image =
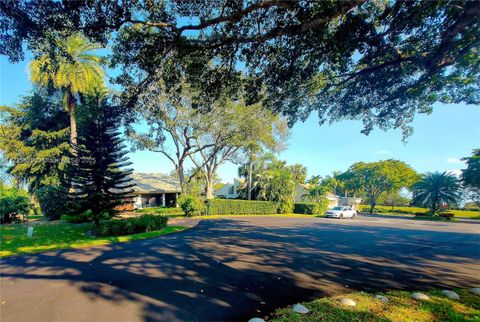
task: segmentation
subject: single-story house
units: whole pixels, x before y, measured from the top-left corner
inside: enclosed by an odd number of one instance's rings
[[[214,192],[214,196],[219,197],[221,197],[229,199],[235,199],[239,197],[239,190],[244,182],[244,181],[245,180],[241,179],[234,178],[233,184],[229,183],[228,183],[224,185],[219,189],[215,191]]]
[[[229,182],[213,193],[216,196],[221,197],[229,199],[235,199],[239,197],[239,190],[244,183],[244,179],[236,179],[235,177],[233,184]],[[361,198],[349,197],[340,197],[337,195],[331,193],[327,193],[326,197],[328,201],[328,208],[330,209],[337,206],[350,206],[354,209],[358,209],[358,206],[361,202]],[[309,184],[296,184],[295,191],[294,202],[303,202],[307,201],[302,197],[308,193]]]
[[[180,185],[178,180],[168,175],[159,173],[133,173],[131,176],[135,186],[133,187],[134,191],[131,195],[133,202],[130,206],[126,206],[124,210],[140,209],[150,207],[177,207],[177,199],[181,191]]]
[[[311,185],[307,184],[301,184],[297,183],[295,189],[295,193],[294,202],[308,202],[308,200],[305,200],[303,196],[307,194],[309,189]],[[339,205],[339,198],[337,195],[330,193],[326,193],[326,197],[328,201],[328,208],[330,209]]]

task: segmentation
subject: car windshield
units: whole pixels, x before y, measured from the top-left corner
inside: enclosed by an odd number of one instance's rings
[[[336,207],[332,208],[332,210],[341,210],[344,208],[342,207]]]

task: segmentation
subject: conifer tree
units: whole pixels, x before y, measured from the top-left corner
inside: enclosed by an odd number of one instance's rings
[[[80,133],[78,155],[72,164],[70,197],[73,207],[76,211],[91,210],[95,224],[99,224],[101,218],[114,216],[116,212],[115,207],[128,202],[128,195],[133,192],[131,178],[132,170],[127,168],[131,163],[126,155],[127,153],[118,129],[120,125],[120,114],[117,107],[110,105],[106,99],[97,97],[87,97],[85,101],[83,123]]]
[[[68,117],[61,104],[61,98],[56,95],[51,95],[45,91],[38,91],[31,95],[23,97],[21,101],[13,107],[5,106],[0,106],[0,153],[3,159],[5,171],[17,181],[27,185],[30,193],[34,193],[44,185],[59,186],[69,162],[70,152],[70,146],[68,142]]]

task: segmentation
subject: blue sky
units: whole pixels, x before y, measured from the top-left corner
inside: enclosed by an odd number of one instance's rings
[[[436,104],[431,115],[417,115],[413,123],[414,132],[404,144],[400,131],[392,130],[385,132],[376,129],[368,136],[361,134],[362,124],[358,121],[344,121],[319,127],[316,115],[312,115],[305,123],[298,123],[292,129],[288,147],[279,157],[290,163],[301,163],[307,167],[309,175],[327,175],[336,170],[345,170],[353,163],[359,161],[374,161],[392,158],[404,161],[419,172],[453,170],[463,169],[465,165],[458,159],[470,155],[472,149],[480,147],[480,106],[460,104]],[[21,96],[29,93],[31,86],[29,82],[27,69],[29,56],[23,62],[11,65],[4,56],[0,56],[0,105],[11,105],[18,101]],[[157,153],[142,151],[129,154],[136,172],[159,172],[168,173],[172,171],[173,167],[166,158]],[[219,169],[219,176],[225,181],[231,181],[237,172],[237,166],[233,164],[226,164]]]

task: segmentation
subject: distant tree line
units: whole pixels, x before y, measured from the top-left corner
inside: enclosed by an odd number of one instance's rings
[[[391,206],[392,210],[397,206],[418,206],[430,208],[430,214],[436,214],[444,210],[457,207],[462,203],[470,202],[480,208],[480,183],[478,179],[479,155],[479,150],[474,150],[472,156],[464,159],[468,167],[462,171],[462,175],[459,179],[455,175],[445,172],[438,172],[419,174],[404,162],[392,159],[370,163],[360,162],[354,164],[345,172],[336,171],[331,175],[323,176],[315,175],[306,180],[307,169],[299,164],[288,166],[271,154],[259,154],[254,157],[254,162],[247,161],[239,169],[239,176],[245,179],[240,191],[240,198],[248,200],[249,182],[251,176],[251,195],[252,199],[282,202],[293,202],[296,183],[304,184],[307,193],[302,196],[304,200],[312,202],[321,202],[328,193],[341,196],[363,198],[362,202],[370,205],[370,212],[374,212],[377,205]],[[248,171],[249,167],[252,171],[252,176]]]

